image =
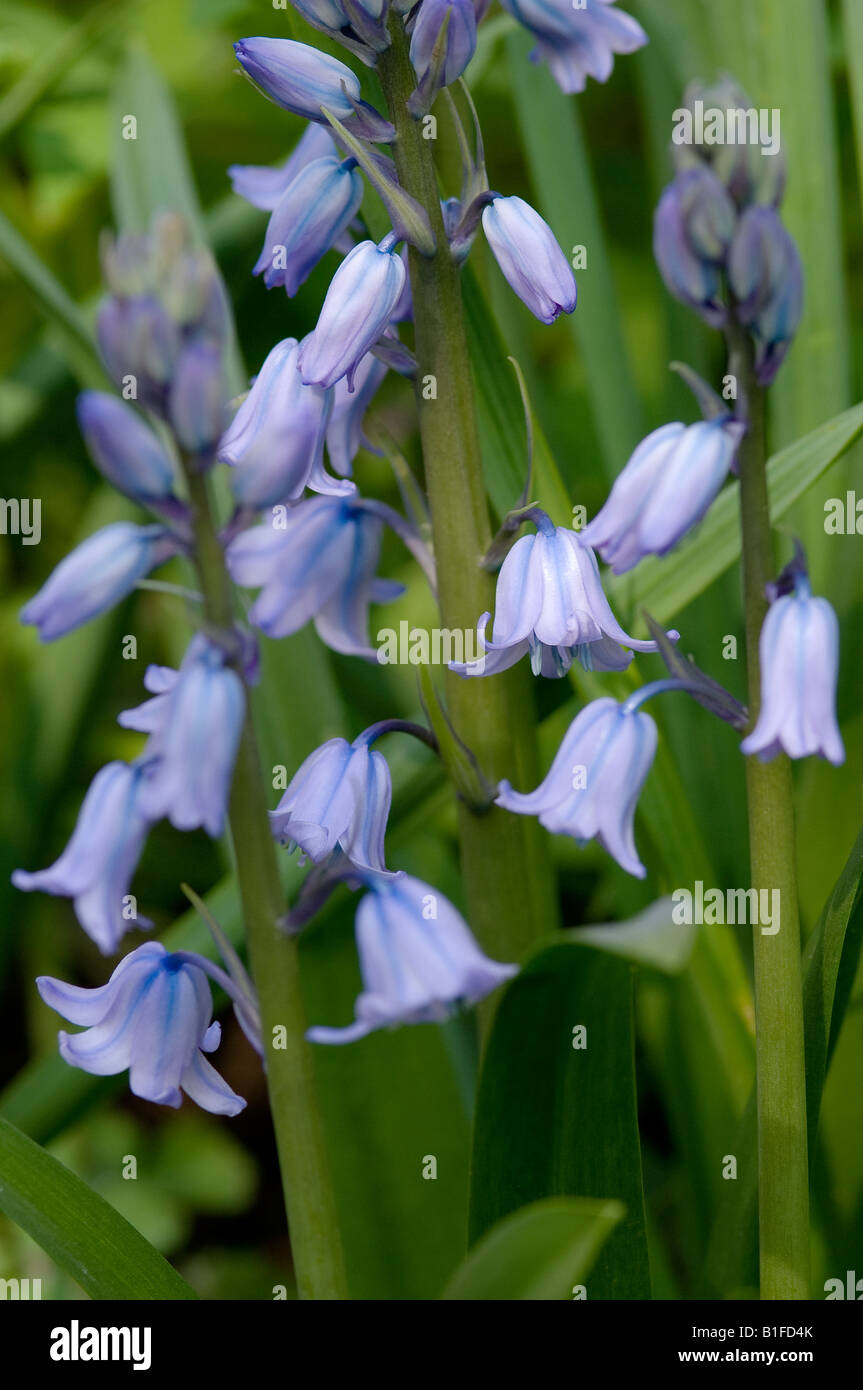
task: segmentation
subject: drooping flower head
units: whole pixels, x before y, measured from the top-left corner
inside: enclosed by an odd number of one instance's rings
[[[303,381],[327,388],[346,376],[349,391],[353,389],[354,377],[360,362],[386,330],[403,290],[406,274],[404,262],[395,249],[395,236],[390,233],[379,245],[365,240],[352,249],[339,267],[331,282],[315,328],[300,346],[299,365]]]
[[[21,610],[21,622],[36,626],[42,641],[51,641],[69,632],[115,605],[128,595],[142,578],[180,549],[179,540],[161,525],[139,526],[129,522],[115,522],[90,536],[62,560],[39,591]]]
[[[401,593],[401,587],[375,577],[380,550],[383,523],[373,503],[350,497],[319,497],[302,500],[268,523],[247,530],[233,540],[225,553],[230,572],[237,585],[261,589],[249,613],[249,620],[270,637],[281,637],[297,631],[312,618],[321,639],[334,650],[377,660],[368,632],[368,612],[371,602],[382,602]]]
[[[147,686],[156,696],[137,709],[125,712],[119,719],[124,726],[151,734],[141,760],[148,767],[142,794],[142,806],[152,821],[166,816],[177,829],[189,830],[202,826],[213,838],[222,834],[237,747],[245,714],[245,695],[240,675],[227,664],[225,651],[200,632],[192,639],[179,671],[155,667]]]
[[[310,46],[293,40],[263,37],[250,37],[234,43],[235,53],[243,69],[256,85],[274,102],[285,109],[313,121],[323,121],[322,108],[326,108],[339,118],[349,117],[354,109],[349,98],[360,99],[360,84],[352,70],[339,60]]]
[[[630,54],[646,44],[647,36],[639,23],[628,14],[616,8],[616,0],[533,0],[501,0],[502,5],[537,38],[537,46],[532,55],[534,61],[545,61],[562,91],[572,94],[583,91],[589,77],[604,83],[612,72],[615,54]]]
[[[725,416],[687,426],[679,422],[660,427],[639,444],[615,482],[603,508],[580,533],[582,540],[597,551],[616,574],[626,572],[649,554],[664,555],[703,517],[724,482],[746,427],[742,423]]]
[[[363,181],[353,159],[341,160],[336,154],[310,162],[287,187],[273,211],[267,227],[263,249],[252,273],[262,274],[267,289],[282,286],[290,298],[294,295],[326,252],[331,248],[352,221],[362,201],[364,189]]]
[[[329,476],[323,466],[323,447],[334,399],[332,389],[304,384],[298,367],[299,343],[290,337],[277,344],[267,356],[249,392],[217,446],[217,458],[233,467],[233,493],[239,504],[256,510],[301,498],[306,486],[319,493],[340,495],[353,491],[353,484]]]
[[[554,676],[564,675],[575,657],[588,669],[622,670],[630,663],[631,650],[656,652],[656,643],[628,637],[617,621],[603,592],[595,555],[579,533],[553,524],[545,514],[537,511],[535,515],[538,532],[520,537],[507,554],[497,579],[494,622],[491,641],[484,636],[489,614],[483,614],[478,623],[478,641],[485,654],[474,662],[450,664],[452,669],[465,676],[492,675],[506,669],[530,652],[533,673]]]
[[[806,572],[796,573],[793,590],[774,599],[762,626],[759,643],[761,682],[761,705],[756,725],[741,744],[742,751],[766,762],[784,751],[793,759],[818,754],[837,766],[844,762],[845,754],[835,710],[839,649],[839,626],[833,607],[824,597],[813,597]]]
[[[475,1003],[517,972],[517,966],[497,963],[483,954],[456,908],[432,887],[413,877],[401,873],[387,878],[369,875],[365,883],[370,891],[361,899],[356,916],[356,936],[364,987],[355,1004],[355,1023],[343,1028],[313,1026],[307,1034],[310,1041],[322,1043],[350,1043],[377,1029],[403,1024],[446,1021],[457,1005]]]
[[[71,898],[80,925],[104,954],[112,954],[126,931],[134,927],[147,928],[153,924],[139,915],[129,889],[152,820],[141,802],[145,777],[141,765],[111,762],[96,775],[83,802],[72,837],[58,860],[49,868],[36,872],[14,871],[11,882],[22,891],[38,891]]]
[[[563,312],[570,313],[575,309],[577,294],[573,272],[549,226],[531,206],[519,197],[495,195],[482,214],[483,230],[500,268],[512,289],[542,323],[550,324]]]
[[[533,793],[516,793],[507,781],[501,782],[496,804],[514,813],[538,816],[540,823],[552,833],[571,835],[581,846],[595,838],[629,874],[643,878],[647,873],[638,856],[634,838],[634,815],[638,797],[654,758],[657,742],[657,729],[652,717],[638,709],[635,698],[621,704],[609,697],[594,700],[579,712],[563,739],[547,776]]]
[[[296,845],[316,864],[322,863],[338,848],[355,865],[372,870],[385,871],[384,838],[392,797],[392,786],[388,763],[381,752],[370,748],[363,734],[351,744],[341,738],[334,738],[320,746],[303,762],[281,798],[275,811],[269,813],[273,835],[283,844]]]
[[[95,1075],[115,1075],[128,1069],[131,1093],[157,1104],[180,1107],[183,1092],[200,1107],[215,1114],[237,1115],[247,1103],[233,1091],[203,1056],[219,1047],[220,1023],[211,1021],[212,1003],[210,987],[203,969],[184,956],[169,954],[160,942],[148,942],[124,957],[105,986],[83,989],[46,976],[36,979],[40,995],[51,1008],[86,1031],[72,1035],[62,1030],[58,1036],[61,1057],[70,1065]]]

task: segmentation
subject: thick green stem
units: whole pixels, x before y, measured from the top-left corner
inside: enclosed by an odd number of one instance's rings
[[[492,539],[483,479],[471,369],[464,326],[459,272],[450,255],[443,227],[433,157],[434,142],[423,138],[422,128],[410,115],[405,104],[416,84],[402,22],[396,15],[391,23],[392,45],[379,59],[378,72],[397,134],[394,155],[401,185],[426,208],[438,244],[435,256],[424,257],[411,247],[409,261],[414,310],[419,417],[443,626],[472,633],[481,614],[494,608],[494,581],[478,564]],[[557,902],[554,882],[536,824],[494,808],[480,815],[460,803],[459,828],[468,917],[484,947],[502,960],[521,961],[533,942],[557,924]],[[448,678],[447,700],[454,726],[492,782],[506,776],[522,789],[530,787],[537,771],[527,672],[515,670],[504,674],[475,679]]]
[[[756,889],[779,890],[780,930],[766,935],[760,926],[754,926],[754,949],[759,1176],[759,1232],[762,1299],[808,1299],[810,1276],[808,1166],[801,961],[791,769],[785,754],[763,764],[755,755],[746,759],[751,884]],[[764,587],[775,575],[766,475],[765,396],[754,380],[751,349],[744,333],[731,332],[732,370],[747,401],[750,428],[740,452],[742,545],[749,702],[753,722],[757,718],[760,701],[759,636],[768,605]]]
[[[299,1297],[338,1301],[348,1298],[339,1230],[316,1088],[312,1050],[306,1040],[297,943],[276,925],[286,909],[267,813],[267,797],[249,705],[238,750],[230,800],[229,818],[251,965],[260,1003],[267,1083],[281,1169]],[[209,625],[229,634],[234,624],[233,593],[214,526],[205,476],[187,463],[185,472],[194,521],[195,555]]]

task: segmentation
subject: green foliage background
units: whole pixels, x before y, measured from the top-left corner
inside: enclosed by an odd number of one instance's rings
[[[310,331],[337,258],[327,256],[292,302],[250,276],[267,218],[231,195],[226,166],[283,160],[303,125],[264,100],[237,74],[230,43],[248,33],[312,38],[295,13],[227,0],[154,0],[93,6],[6,3],[0,25],[0,350],[1,495],[42,498],[42,543],[2,537],[3,762],[0,981],[3,996],[2,1113],[61,1160],[165,1253],[202,1297],[267,1298],[292,1279],[264,1088],[255,1059],[227,1016],[219,1065],[250,1106],[234,1123],[139,1104],[119,1085],[70,1072],[55,1056],[56,1018],[39,1002],[31,979],[45,972],[96,985],[107,971],[63,900],[15,894],[8,873],[51,863],[67,839],[88,782],[106,760],[137,755],[140,738],[117,727],[116,713],[138,702],[145,664],[175,661],[187,638],[187,617],[177,599],[142,590],[118,610],[44,650],[17,611],[77,540],[130,509],[101,484],[74,426],[75,392],[101,380],[88,335],[99,290],[97,240],[104,225],[141,226],[160,205],[188,213],[216,252],[235,306],[238,386],[279,338]],[[779,107],[789,175],[784,214],[804,258],[807,311],[772,398],[771,449],[775,454],[863,398],[863,0],[630,0],[652,42],[578,99],[565,98],[528,58],[526,36],[494,8],[468,78],[481,115],[492,187],[531,199],[567,247],[588,247],[575,316],[545,329],[513,298],[479,239],[471,256],[468,301],[489,493],[499,513],[516,499],[523,478],[522,419],[505,353],[522,364],[536,417],[539,499],[563,522],[574,502],[594,512],[641,434],[671,418],[693,419],[688,393],[666,364],[681,357],[716,380],[723,367],[713,337],[667,297],[651,257],[651,214],[668,175],[671,116],[689,79],[733,71],[758,106]],[[754,1243],[721,1171],[753,1084],[753,1043],[747,929],[709,928],[677,974],[647,969],[635,974],[633,1046],[653,1297],[696,1297],[712,1292],[706,1264],[725,1270],[724,1292],[752,1290]],[[437,1298],[465,1251],[475,1056],[469,1021],[375,1036],[351,1048],[320,1051],[318,1062],[354,1297]],[[631,880],[599,849],[553,840],[567,927],[620,920],[697,878],[725,888],[748,882],[743,769],[734,733],[678,698],[656,714],[664,736],[636,824],[648,881]],[[863,483],[857,414],[807,452],[783,524],[808,544],[815,590],[831,597],[843,624],[839,711],[848,757],[839,771],[812,760],[795,769],[804,932],[811,934],[861,826],[861,537],[824,535],[824,501]],[[369,668],[327,652],[308,631],[267,649],[259,706],[266,766],[294,768],[322,740],[419,707],[413,668]],[[819,1127],[812,1143],[815,1294],[863,1255],[863,987],[849,949],[842,958],[844,1026],[832,1043]],[[684,648],[743,699],[741,663],[722,660],[723,638],[743,635],[734,547],[711,569],[722,538],[707,525],[689,550],[613,592],[622,622],[640,623],[640,602],[681,629]],[[388,748],[396,791],[388,858],[461,901],[452,805],[425,751],[393,740]],[[209,949],[177,886],[184,877],[202,894],[219,885],[229,867],[227,848],[161,825],[152,834],[135,883],[143,911],[199,949]],[[338,898],[308,932],[303,948],[308,1011],[314,1022],[347,1020],[357,985],[350,900]],[[625,1100],[610,1074],[605,1116],[592,1109],[545,1191],[525,1190],[524,1202],[557,1192],[617,1199],[591,1182],[584,1158]],[[0,1276],[43,1276],[45,1297],[81,1298],[81,1287],[12,1222],[0,1219]],[[588,677],[535,686],[545,765],[578,702],[599,687]],[[628,1037],[633,967],[599,959],[564,993],[563,1019],[595,967],[612,1013],[610,1041]],[[431,623],[431,600],[395,541],[386,550],[385,571],[409,585],[379,624]],[[373,409],[415,465],[419,459],[409,389],[391,379]],[[483,1189],[472,1203],[477,1235],[495,1213],[495,1095],[487,1096]],[[356,470],[362,491],[400,503],[388,464],[364,453]],[[226,929],[239,940],[237,904],[227,882],[209,900]],[[442,110],[439,155],[457,192],[457,151]],[[517,1041],[506,1041],[514,1084],[505,1104],[520,1105]],[[139,142],[119,138],[125,114],[137,116]],[[124,635],[137,636],[138,661],[121,658]],[[438,1157],[438,1181],[420,1176],[426,1154]],[[640,657],[639,676],[659,675],[658,659]],[[122,1178],[125,1156],[137,1157],[137,1179]],[[857,921],[855,871],[848,906]],[[286,859],[289,887],[301,875]]]

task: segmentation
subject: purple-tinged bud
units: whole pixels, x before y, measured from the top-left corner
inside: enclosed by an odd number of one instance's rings
[[[533,793],[516,793],[507,781],[501,782],[496,804],[514,813],[538,816],[540,823],[552,833],[570,835],[581,847],[594,838],[629,873],[642,879],[647,873],[638,856],[634,838],[634,815],[638,797],[653,761],[657,744],[657,727],[650,715],[606,697],[595,700],[582,709],[568,729],[545,779]]]
[[[209,963],[189,953],[169,954],[160,942],[147,942],[125,957],[116,968],[107,984],[98,988],[80,988],[44,975],[36,981],[43,1002],[85,1031],[74,1035],[61,1030],[58,1036],[60,1055],[68,1064],[95,1075],[116,1075],[128,1069],[131,1093],[153,1103],[179,1108],[183,1092],[203,1110],[232,1117],[244,1109],[246,1102],[231,1089],[203,1055],[217,1049],[221,1034],[220,1024],[212,1021],[212,996],[205,972]]]
[[[310,123],[287,161],[279,167],[233,165],[226,170],[231,179],[234,192],[259,209],[273,211],[287,188],[311,162],[337,154],[336,147],[327,129],[314,123]]]
[[[103,953],[112,955],[125,932],[133,927],[145,929],[153,924],[130,911],[129,887],[151,823],[141,807],[141,795],[144,773],[140,765],[112,762],[99,771],[85,796],[74,831],[63,853],[51,867],[32,873],[17,869],[12,876],[13,885],[23,891],[39,891],[72,898],[78,922]]]
[[[482,213],[483,230],[500,268],[512,289],[542,323],[550,324],[563,312],[570,313],[575,309],[577,295],[575,279],[571,267],[548,225],[530,205],[517,196],[505,197],[497,195]]]
[[[728,312],[721,300],[721,273],[734,235],[737,216],[733,201],[725,188],[708,168],[700,167],[679,175],[663,192],[654,217],[653,249],[656,262],[667,288],[678,300],[692,308],[712,327],[721,327]]]
[[[173,466],[157,437],[130,406],[115,396],[102,391],[86,390],[78,396],[76,407],[78,422],[91,457],[105,477],[124,495],[145,504],[171,498],[173,486]]]
[[[755,108],[743,89],[729,76],[725,75],[714,84],[690,83],[685,91],[683,105],[674,114],[675,127],[672,133],[672,154],[676,168],[681,171],[707,165],[727,189],[740,210],[755,203],[778,206],[784,193],[786,170],[785,159],[780,147],[779,111],[767,112]],[[765,117],[770,117],[769,128],[765,127]]]
[[[161,412],[164,407],[165,394],[180,348],[181,340],[179,330],[159,301],[150,295],[131,299],[108,298],[99,309],[96,324],[97,341],[108,372],[114,382],[124,388],[134,383],[134,398],[141,404]]]
[[[616,574],[628,571],[648,554],[665,555],[703,517],[725,481],[746,426],[726,416],[685,426],[681,421],[658,428],[640,443],[615,481],[604,507],[579,534],[584,542],[595,549]]]
[[[441,69],[432,88],[451,85],[463,74],[475,53],[477,40],[476,21],[472,0],[423,0],[413,27],[410,46],[410,57],[421,88],[436,64],[435,48],[444,25],[446,24]]]
[[[318,492],[339,494],[353,491],[353,484],[333,479],[324,471],[322,460],[325,434],[333,405],[333,390],[303,383],[298,367],[298,343],[290,337],[275,346],[268,355],[250,391],[221,440],[217,452],[220,460],[234,466],[233,492],[239,504],[256,509],[299,499],[307,486]]]
[[[336,156],[329,156],[309,164],[288,187],[272,214],[265,234],[264,247],[252,273],[263,275],[267,289],[282,285],[289,296],[293,296],[318,262],[352,221],[362,201],[364,189],[363,178],[351,159],[343,161]]]
[[[729,285],[739,320],[750,329],[756,344],[755,370],[759,385],[766,386],[772,382],[794,338],[802,314],[803,286],[802,266],[795,242],[772,207],[750,207],[741,217],[729,256]]]
[[[338,0],[291,0],[293,7],[311,26],[320,30],[337,33],[348,24],[348,17],[343,7]]]
[[[262,37],[242,39],[233,45],[242,68],[256,85],[279,106],[309,120],[321,121],[323,106],[339,118],[350,117],[355,110],[349,98],[360,101],[360,84],[352,70],[340,61],[305,44],[291,40]]]
[[[761,705],[756,726],[740,745],[744,754],[756,754],[761,761],[769,761],[783,751],[793,759],[818,754],[838,766],[845,760],[844,748],[836,719],[835,704],[838,675],[839,629],[834,609],[825,598],[812,597],[806,575],[798,575],[794,593],[781,596],[771,604],[762,627],[759,642],[761,678]]]
[[[534,59],[545,61],[559,87],[566,93],[583,92],[589,77],[604,83],[613,71],[614,54],[628,54],[644,46],[648,40],[643,28],[633,17],[615,7],[615,0],[582,0],[577,4],[572,0],[502,0],[503,7],[528,29],[538,40]]]
[[[138,526],[128,522],[115,522],[92,535],[61,561],[40,590],[21,610],[21,621],[36,626],[42,641],[50,641],[65,634],[118,603],[155,567],[177,552],[179,545],[175,537],[159,525]]]
[[[344,1045],[378,1029],[403,1024],[445,1021],[460,1004],[473,1004],[517,973],[517,966],[497,963],[484,955],[457,909],[441,894],[419,879],[401,873],[391,876],[369,875],[366,880],[369,891],[360,902],[356,917],[356,935],[364,988],[355,1004],[355,1022],[344,1028],[317,1026],[307,1032],[310,1042]]]
[[[203,454],[211,451],[219,440],[224,426],[225,414],[225,394],[222,355],[219,345],[206,339],[193,339],[181,353],[171,385],[169,401],[169,420],[180,445],[189,452]]]
[[[370,241],[361,242],[350,252],[336,272],[330,285],[316,327],[300,346],[299,363],[304,382],[329,387],[346,375],[349,390],[353,389],[354,375],[361,360],[374,345],[388,325],[403,288],[406,276],[404,263],[399,254],[388,246],[391,236],[376,245]]]

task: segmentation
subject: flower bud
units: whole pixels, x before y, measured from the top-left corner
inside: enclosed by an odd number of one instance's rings
[[[300,346],[299,363],[303,382],[329,387],[346,375],[349,390],[353,388],[354,375],[361,360],[385,330],[401,294],[406,276],[404,263],[397,252],[387,247],[390,236],[378,245],[370,241],[360,242],[345,258],[331,282],[316,327]]]
[[[180,335],[177,327],[159,301],[153,295],[128,299],[109,298],[103,302],[97,315],[96,332],[98,344],[109,375],[118,386],[127,386],[131,378],[135,388],[134,398],[141,404],[162,412],[167,384],[171,376],[180,347]]]
[[[239,40],[234,46],[239,62],[249,77],[277,104],[287,110],[311,120],[322,121],[322,106],[341,118],[352,116],[354,108],[348,98],[360,99],[360,84],[352,70],[340,61],[305,44],[291,40],[260,37]],[[341,89],[343,82],[347,93]]]
[[[307,166],[284,192],[269,221],[262,252],[254,268],[253,274],[263,274],[266,287],[283,286],[288,296],[293,296],[321,258],[351,222],[362,202],[364,187],[361,175],[351,160],[341,161],[336,155],[315,161]]]
[[[173,468],[170,460],[155,435],[132,408],[117,397],[105,392],[90,390],[80,393],[77,402],[78,423],[91,456],[103,475],[120,491],[134,500],[145,504],[170,498],[173,486]]]
[[[457,80],[465,71],[475,52],[477,39],[476,20],[472,0],[423,0],[413,27],[410,46],[410,57],[421,88],[425,85],[435,65],[440,65],[440,70],[432,87],[448,86]],[[441,32],[446,23],[442,53],[439,58],[435,52]],[[434,95],[432,91],[425,93],[427,97]]]
[[[225,400],[222,355],[218,345],[206,339],[194,339],[182,350],[171,385],[169,407],[170,423],[181,446],[189,452],[202,454],[212,449],[222,434],[225,416]]]
[[[764,387],[772,382],[790,346],[800,321],[803,295],[802,266],[795,242],[774,209],[767,207],[750,207],[741,217],[729,255],[729,285],[736,302],[736,312],[741,322],[749,327],[756,344],[755,370],[758,383]]]
[[[724,323],[727,310],[721,299],[721,271],[734,234],[736,219],[735,207],[726,189],[708,169],[699,167],[678,176],[664,191],[656,210],[654,221],[653,250],[658,267],[668,289],[678,300],[692,308],[711,326],[718,327]]]
[[[520,198],[496,195],[482,213],[483,230],[500,268],[511,287],[540,321],[550,325],[561,312],[571,313],[575,309],[577,295],[575,279],[569,264],[548,225],[532,207]]]
[[[22,623],[36,625],[42,641],[54,640],[113,606],[130,593],[138,581],[177,551],[177,541],[159,525],[138,526],[128,522],[115,522],[92,535],[61,561],[41,589],[21,611]]]
[[[299,499],[307,485],[320,492],[342,493],[353,490],[353,485],[333,479],[324,472],[322,458],[325,435],[333,404],[333,390],[303,383],[298,367],[298,344],[292,337],[276,345],[269,353],[247,397],[218,445],[218,458],[234,467],[233,492],[239,504],[257,509]]]

